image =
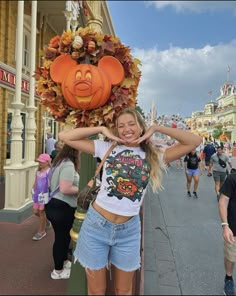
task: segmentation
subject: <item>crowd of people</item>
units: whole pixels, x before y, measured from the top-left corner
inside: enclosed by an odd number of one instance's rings
[[[202,144],[202,138],[182,128],[176,128],[154,124],[147,128],[141,115],[134,109],[125,109],[120,112],[116,122],[116,129],[114,133],[105,127],[97,127],[79,128],[64,131],[59,133],[59,140],[54,142],[54,147],[50,147],[50,153],[42,153],[37,159],[39,165],[33,188],[34,213],[39,217],[39,224],[38,231],[32,240],[41,240],[46,234],[51,224],[54,231],[54,241],[52,245],[52,253],[54,261],[54,267],[51,273],[51,279],[68,279],[70,275],[71,262],[67,259],[70,245],[70,229],[72,228],[79,189],[80,152],[88,153],[101,160],[110,147],[114,145],[113,149],[106,159],[102,173],[100,190],[96,198],[90,205],[80,230],[80,234],[73,254],[75,262],[79,262],[85,269],[89,295],[104,295],[106,290],[106,269],[113,265],[115,272],[115,290],[117,295],[132,295],[132,283],[135,271],[140,267],[140,243],[141,233],[139,212],[143,201],[148,183],[152,186],[154,192],[161,187],[162,172],[169,165],[175,163],[177,168],[182,168],[186,177],[186,188],[187,196],[198,198],[198,188],[201,176],[205,170],[208,177],[213,177],[225,239],[230,246],[234,241],[234,228],[230,230],[232,218],[227,217],[227,207],[235,197],[235,187],[228,189],[232,184],[232,174],[228,174],[228,168],[232,168],[228,155],[222,150],[221,146],[217,147],[211,143]],[[228,245],[225,252],[230,254],[225,260],[226,272],[224,292],[228,293],[228,289],[234,289],[232,274],[232,267],[229,262],[235,262]],[[169,139],[165,147],[156,145],[151,139],[155,133],[161,134]],[[41,192],[45,193],[49,190],[51,192],[49,201],[44,204],[39,197]],[[92,140],[91,136],[101,134],[105,140]],[[236,243],[234,252],[236,256]]]

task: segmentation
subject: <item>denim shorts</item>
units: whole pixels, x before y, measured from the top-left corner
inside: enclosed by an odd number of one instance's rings
[[[131,217],[126,223],[116,224],[109,221],[96,211],[91,204],[87,212],[85,219],[82,224],[79,234],[75,250],[74,252],[75,262],[78,260],[83,267],[93,270],[98,270],[103,268],[112,264],[119,269],[127,272],[134,271],[140,268],[141,256],[140,257],[141,235],[141,229],[140,216],[138,215]]]
[[[187,169],[186,174],[189,176],[199,176],[200,175],[200,171],[197,167],[197,169]]]

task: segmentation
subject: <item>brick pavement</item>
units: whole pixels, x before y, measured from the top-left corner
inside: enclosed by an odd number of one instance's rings
[[[58,281],[50,279],[50,273],[53,269],[52,246],[54,234],[52,228],[48,231],[47,236],[40,241],[33,241],[32,237],[37,230],[37,223],[38,221],[36,216],[31,216],[20,224],[12,223],[0,222],[0,260],[1,264],[0,273],[0,295],[65,295],[66,293],[67,280],[62,280]]]

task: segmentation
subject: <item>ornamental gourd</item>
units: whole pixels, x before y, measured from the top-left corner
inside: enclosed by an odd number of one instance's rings
[[[109,100],[112,85],[118,85],[124,80],[124,70],[122,65],[119,60],[111,56],[105,56],[100,59],[97,66],[89,64],[77,64],[77,62],[71,58],[70,54],[66,54],[57,57],[50,66],[50,76],[54,82],[62,84],[62,92],[65,99],[70,106],[77,109],[86,110],[92,110],[104,105]]]

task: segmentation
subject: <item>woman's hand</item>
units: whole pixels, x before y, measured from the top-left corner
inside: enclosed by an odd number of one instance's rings
[[[116,136],[106,127],[102,127],[102,134],[107,138],[113,141],[121,143],[125,143],[125,141],[120,138]]]
[[[146,141],[146,143],[148,143],[150,139],[154,132],[155,134],[156,130],[156,129],[154,125],[150,127],[149,127],[144,134],[144,135],[134,141],[133,142],[133,143],[138,144],[139,144],[144,141]]]

